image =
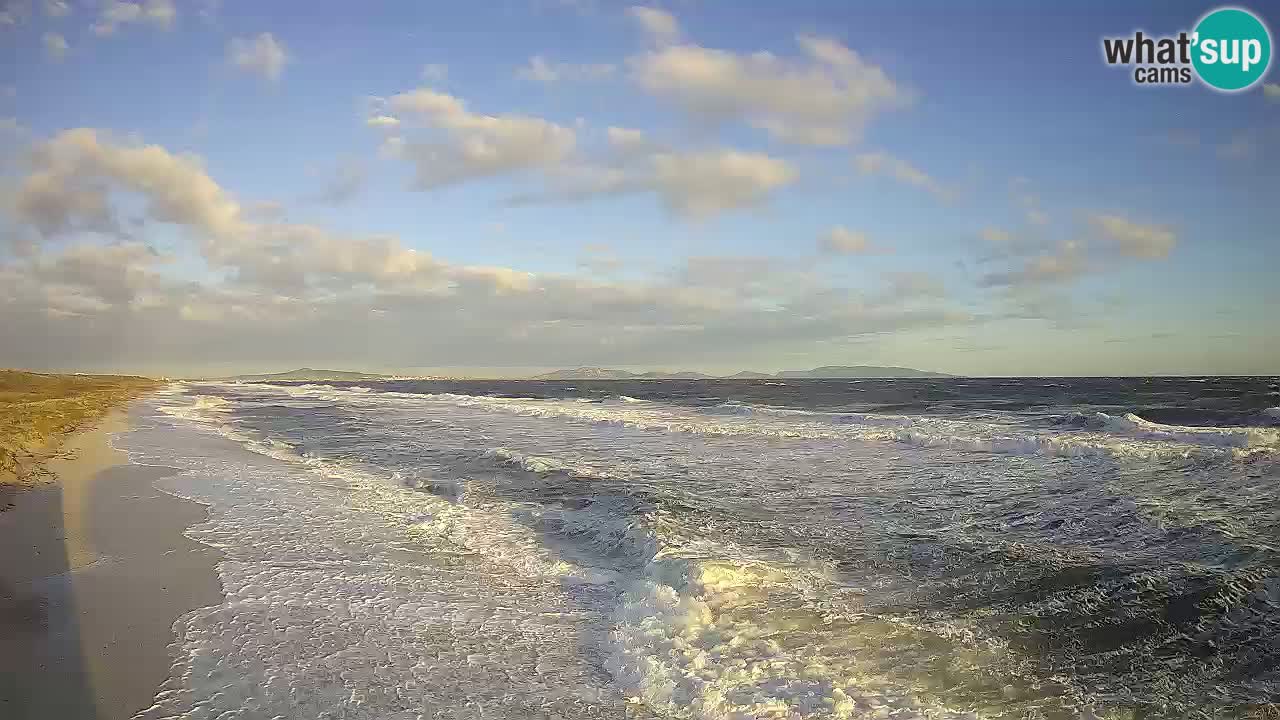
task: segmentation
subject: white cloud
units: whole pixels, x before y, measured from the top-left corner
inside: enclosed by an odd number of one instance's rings
[[[1014,286],[1025,287],[1066,282],[1082,275],[1090,269],[1083,247],[1078,241],[1067,241],[1050,250],[1032,256],[1011,269],[987,273],[978,283],[985,287]]]
[[[944,200],[949,200],[955,197],[954,191],[923,171],[906,161],[884,152],[862,153],[853,158],[855,166],[863,175],[883,175],[905,184],[927,191]]]
[[[678,215],[694,218],[706,217],[726,210],[760,205],[769,193],[795,181],[796,171],[787,162],[761,154],[725,150],[684,154],[660,153],[653,156],[655,188],[667,207]]]
[[[1117,215],[1103,214],[1091,214],[1088,220],[1104,239],[1126,256],[1142,259],[1159,259],[1169,256],[1176,243],[1176,234],[1168,227],[1136,222]]]
[[[38,146],[32,154],[30,171],[19,185],[12,199],[12,210],[17,218],[34,226],[48,237],[77,229],[87,229],[108,232],[118,225],[110,207],[107,182],[147,196],[151,215],[161,220],[195,226],[214,236],[232,236],[241,229],[239,206],[206,174],[198,159],[169,153],[159,146],[119,145],[104,141],[95,130],[82,128],[63,132]]]
[[[667,274],[629,282],[609,282],[587,275],[537,274],[514,268],[452,264],[391,236],[350,234],[248,214],[230,194],[206,174],[198,158],[174,154],[160,146],[113,142],[93,129],[65,131],[34,148],[26,174],[18,180],[12,219],[39,228],[48,240],[28,253],[0,258],[0,333],[11,341],[0,345],[0,364],[25,366],[127,364],[188,367],[203,363],[332,362],[391,366],[492,364],[493,358],[518,357],[526,364],[644,364],[675,361],[738,360],[752,351],[969,321],[966,315],[940,307],[899,306],[830,285],[813,269],[777,259],[703,258],[690,260]],[[671,202],[694,212],[723,205],[709,187],[723,182],[743,184],[727,192],[731,202],[754,200],[757,188],[785,181],[791,171],[772,159],[725,151],[677,157],[659,154],[652,159],[682,195]],[[99,237],[62,247],[61,242],[93,220],[113,221],[117,214],[111,200],[119,190],[137,194],[148,220],[182,227],[177,254],[159,254],[140,242],[105,243]],[[455,104],[419,97],[417,105],[447,113]],[[469,128],[477,121],[466,114],[432,122]]]
[[[398,148],[398,154],[416,165],[416,184],[419,189],[429,189],[449,184],[525,170],[551,167],[563,161],[575,149],[576,137],[575,130],[539,118],[521,115],[480,115],[468,111],[464,102],[454,97],[425,87],[388,98],[386,105],[404,121],[412,120],[444,134],[444,140],[406,141]]]
[[[421,79],[426,82],[433,83],[437,83],[445,81],[448,76],[448,65],[437,63],[431,63],[423,66],[421,73]]]
[[[64,0],[45,0],[44,5],[45,14],[51,17],[66,17],[71,11],[69,4]]]
[[[550,61],[540,55],[535,55],[530,60],[528,65],[517,69],[517,77],[546,84],[561,82],[595,81],[612,76],[616,70],[615,65],[604,63],[596,63],[580,64]]]
[[[64,59],[69,49],[69,45],[65,39],[61,34],[48,32],[43,35],[42,40],[45,56],[49,59],[57,62]]]
[[[385,115],[375,115],[366,119],[366,124],[371,127],[387,129],[394,129],[399,127],[400,123],[399,119],[393,116]]]
[[[610,136],[611,142],[624,151],[624,163],[614,166],[580,165],[562,168],[550,176],[551,189],[517,196],[510,201],[516,205],[543,202],[575,202],[603,196],[643,193],[655,193],[666,209],[673,215],[690,220],[701,220],[724,212],[763,205],[771,193],[795,181],[798,172],[786,161],[763,154],[724,149],[679,152],[650,149],[641,135],[618,128]]]
[[[342,162],[323,188],[313,199],[317,202],[328,205],[339,205],[347,203],[362,191],[367,181],[368,169],[362,162],[351,160]]]
[[[610,146],[623,151],[639,150],[648,146],[648,141],[645,133],[641,130],[614,126],[610,126],[605,130]]]
[[[859,140],[866,124],[878,114],[906,103],[909,98],[880,68],[866,61],[855,52],[834,41],[803,36],[797,39],[807,59],[784,59],[767,52],[743,54],[691,45],[665,47],[631,59],[633,78],[645,91],[675,104],[701,122],[743,121],[784,141],[816,145],[843,145]]]
[[[241,70],[259,75],[267,80],[274,81],[278,80],[286,64],[291,60],[285,47],[271,33],[263,32],[251,39],[245,38],[233,38],[228,45],[227,54],[228,62]]]
[[[996,227],[986,227],[981,230],[980,235],[986,241],[995,245],[1004,245],[1013,241],[1013,236],[1006,230]]]
[[[14,27],[22,24],[30,14],[31,8],[29,0],[4,0],[0,5],[0,28]]]
[[[112,35],[122,25],[145,23],[164,30],[171,29],[177,16],[177,12],[172,0],[145,0],[145,2],[127,2],[120,0],[107,0],[103,3],[98,22],[91,27],[94,33],[100,36]]]
[[[851,230],[843,226],[835,226],[825,233],[819,239],[819,248],[824,252],[845,255],[858,255],[881,254],[890,252],[890,249],[874,244],[864,232]]]
[[[653,42],[660,44],[670,44],[679,39],[680,33],[679,25],[674,16],[665,11],[655,8],[640,6],[633,6],[627,9],[628,16],[634,20],[645,32]]]

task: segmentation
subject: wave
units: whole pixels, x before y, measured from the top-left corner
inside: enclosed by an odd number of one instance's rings
[[[829,439],[895,443],[926,448],[945,448],[957,451],[1078,458],[1126,458],[1156,460],[1223,457],[1238,458],[1280,450],[1280,432],[1263,428],[1203,428],[1152,423],[1132,414],[1116,417],[1100,413],[1087,418],[1088,428],[1069,431],[1037,431],[1005,423],[884,415],[827,413],[726,403],[692,412],[687,408],[654,403],[640,407],[612,407],[548,400],[523,400],[445,393],[418,397],[482,410],[676,433],[730,436],[754,435],[785,438]]]
[[[527,454],[505,447],[497,447],[484,451],[483,456],[511,466],[517,467],[525,471],[537,474],[554,473],[561,473],[575,477],[601,479],[612,477],[607,473],[590,467],[564,462],[552,457]]]

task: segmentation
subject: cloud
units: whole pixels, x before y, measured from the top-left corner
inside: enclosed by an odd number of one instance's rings
[[[540,55],[535,55],[530,60],[528,65],[517,69],[517,77],[546,84],[600,80],[612,76],[617,69],[613,64],[601,63],[578,64],[550,61]]]
[[[415,187],[423,190],[466,181],[537,168],[546,168],[560,163],[574,151],[576,140],[575,130],[539,118],[520,115],[480,115],[468,111],[464,102],[454,97],[425,87],[388,98],[386,106],[403,120],[411,120],[442,135],[444,139],[406,140],[398,149],[398,155],[416,166]]]
[[[0,29],[15,27],[25,22],[31,12],[31,5],[29,0],[3,0],[0,4]]]
[[[1083,245],[1077,241],[1067,241],[1050,250],[1034,255],[1015,268],[988,273],[980,279],[979,285],[983,287],[1017,286],[1023,287],[1062,283],[1076,278],[1086,273],[1089,269]]]
[[[641,130],[614,126],[610,126],[606,130],[607,139],[611,147],[625,151],[641,149],[648,146],[648,141],[645,133]]]
[[[761,154],[725,150],[683,154],[661,153],[653,156],[654,188],[668,208],[678,215],[694,218],[703,218],[726,210],[759,205],[769,193],[794,181],[797,173],[787,162]]]
[[[347,203],[362,191],[367,182],[368,170],[364,163],[352,160],[344,162],[339,166],[324,188],[312,200],[321,204],[336,206]]]
[[[992,258],[1014,260],[1014,266],[985,273],[979,281],[979,286],[1028,288],[1066,283],[1088,274],[1105,272],[1114,269],[1124,259],[1148,261],[1160,260],[1168,256],[1176,244],[1176,234],[1167,227],[1137,222],[1116,214],[1091,213],[1084,216],[1087,234],[1079,238],[1053,244],[1020,242],[1016,252],[993,255]],[[982,234],[990,241],[1008,246],[1013,237],[1001,230],[990,229]]]
[[[930,273],[915,271],[899,271],[886,274],[886,278],[893,294],[905,297],[941,297],[945,295],[945,286],[941,279]]]
[[[66,17],[71,11],[69,4],[64,0],[47,0],[43,3],[45,14],[50,17]]]
[[[228,62],[238,69],[258,75],[273,82],[278,80],[290,58],[284,45],[276,40],[270,32],[263,32],[253,38],[234,38],[228,43],[227,54]]]
[[[1266,83],[1263,87],[1263,93],[1265,98],[1272,101],[1280,101],[1280,84],[1272,83]]]
[[[232,236],[241,229],[240,208],[205,172],[198,158],[172,154],[157,145],[119,145],[104,140],[95,129],[68,130],[41,144],[32,152],[30,171],[18,186],[11,201],[14,217],[37,228],[44,236],[51,237],[79,230],[112,232],[118,225],[108,199],[111,184],[144,195],[149,201],[149,214],[160,220],[197,227],[212,236]]]
[[[64,59],[69,49],[69,45],[65,39],[61,34],[48,32],[43,35],[42,40],[45,56],[52,61],[59,62]]]
[[[96,35],[103,36],[112,35],[122,25],[145,23],[166,31],[172,27],[177,16],[177,12],[172,0],[145,0],[145,2],[127,2],[120,0],[106,0],[102,6],[98,22],[93,25],[91,29]]]
[[[1129,257],[1143,259],[1162,259],[1170,254],[1176,243],[1176,234],[1169,228],[1157,225],[1138,223],[1117,215],[1095,214],[1089,215],[1088,220],[1101,236],[1121,253]]]
[[[1050,221],[1048,214],[1042,209],[1039,195],[1030,190],[1031,181],[1022,177],[1015,177],[1010,182],[1010,192],[1013,202],[1021,208],[1028,223],[1042,227],[1048,225]]]
[[[980,231],[980,235],[985,241],[994,245],[1006,245],[1014,241],[1014,237],[1008,231],[1001,228],[992,226],[984,228]]]
[[[858,231],[853,231],[843,226],[835,226],[822,235],[819,239],[819,248],[822,252],[843,255],[862,255],[881,254],[891,252],[889,248],[882,247],[873,243],[865,233]]]
[[[680,37],[680,27],[674,16],[667,12],[659,9],[641,6],[633,6],[627,9],[627,15],[640,26],[653,42],[664,45],[674,43]]]
[[[423,66],[422,70],[420,74],[423,81],[431,83],[437,83],[445,81],[448,76],[448,65],[437,63],[431,63]]]
[[[795,181],[798,172],[786,161],[763,154],[726,149],[688,151],[654,150],[643,144],[643,136],[620,129],[610,135],[612,142],[625,151],[623,164],[613,166],[583,165],[560,169],[549,177],[550,188],[517,196],[509,202],[515,205],[551,202],[576,202],[598,197],[642,193],[655,193],[669,213],[688,220],[702,220],[724,212],[764,205],[771,193]]]
[[[0,336],[0,364],[38,367],[117,366],[188,368],[214,363],[261,364],[326,362],[376,366],[493,365],[495,358],[520,357],[522,364],[639,364],[733,360],[767,349],[848,339],[897,330],[971,322],[968,314],[933,305],[897,305],[831,286],[815,268],[777,258],[694,258],[661,275],[615,283],[591,275],[525,272],[520,269],[451,263],[392,236],[338,233],[315,225],[279,222],[273,214],[249,213],[205,172],[199,159],[138,142],[116,142],[92,128],[62,132],[37,146],[16,186],[14,221],[50,234],[28,253],[0,258]],[[87,219],[117,217],[112,200],[120,190],[136,194],[148,220],[181,227],[176,248],[162,253],[136,241],[112,242],[79,234]],[[780,170],[747,154],[725,152],[671,161],[689,176],[745,175],[765,184],[778,180]],[[70,201],[84,196],[102,204],[85,208]]]
[[[859,139],[866,124],[878,114],[909,102],[909,95],[876,66],[862,59],[857,53],[832,40],[803,36],[797,38],[805,59],[784,59],[767,52],[744,54],[689,45],[664,47],[631,59],[632,78],[646,91],[681,108],[695,119],[703,123],[744,122],[784,141],[812,145],[846,145]]]
[[[387,129],[396,129],[400,124],[399,118],[387,115],[375,115],[366,119],[366,124],[371,127]]]
[[[854,165],[863,175],[884,175],[897,181],[926,191],[944,200],[954,199],[955,192],[928,174],[906,161],[884,152],[861,153],[854,158]]]

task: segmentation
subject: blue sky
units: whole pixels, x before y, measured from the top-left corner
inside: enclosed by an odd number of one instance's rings
[[[382,370],[437,369],[492,374],[588,363],[638,368],[775,369],[831,364],[896,364],[970,374],[1280,373],[1280,323],[1274,323],[1280,91],[1270,76],[1250,91],[1226,96],[1202,86],[1135,87],[1127,70],[1102,63],[1101,37],[1188,30],[1212,3],[1079,3],[1053,8],[1034,3],[743,3],[684,0],[649,6],[602,2],[402,3],[293,3],[36,2],[6,5],[0,28],[12,58],[0,72],[5,208],[0,328],[27,341],[0,353],[0,364],[178,373],[331,364]],[[1248,5],[1267,22],[1280,16],[1280,4]]]

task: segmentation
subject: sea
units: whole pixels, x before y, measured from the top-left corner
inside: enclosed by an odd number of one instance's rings
[[[177,383],[133,406],[131,429],[113,438],[134,462],[175,468],[159,487],[210,508],[188,536],[219,549],[224,602],[178,619],[171,677],[139,718],[307,719],[550,718],[1171,720],[1280,717],[1280,378],[951,378],[882,380],[408,381],[308,384]]]

